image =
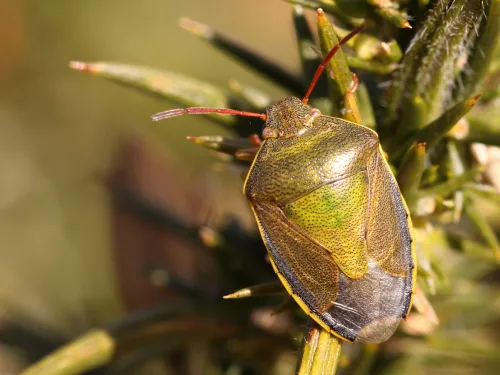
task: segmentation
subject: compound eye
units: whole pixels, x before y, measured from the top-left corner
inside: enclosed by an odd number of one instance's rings
[[[268,127],[270,126],[265,126],[262,132],[262,137],[264,140],[269,139],[278,138],[279,136],[280,135],[278,130],[274,128]]]

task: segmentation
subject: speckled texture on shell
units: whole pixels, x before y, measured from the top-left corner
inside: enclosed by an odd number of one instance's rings
[[[264,141],[255,159],[245,183],[244,192],[251,205],[274,268],[287,289],[303,309],[325,328],[346,340],[376,343],[384,341],[390,337],[410,308],[415,276],[415,260],[411,223],[407,209],[395,180],[383,156],[376,133],[365,127],[336,118],[320,116],[309,122],[313,109],[296,98],[287,98],[277,102],[268,109],[266,126],[276,129],[281,137]]]

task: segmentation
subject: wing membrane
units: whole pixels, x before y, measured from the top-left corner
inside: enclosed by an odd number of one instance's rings
[[[407,302],[407,278],[389,275],[374,261],[370,261],[367,274],[361,279],[353,280],[341,274],[339,281],[339,292],[336,300],[329,310],[320,315],[320,319],[329,326],[336,327],[341,335],[350,339],[368,343],[379,343],[388,339],[395,331],[405,311]]]

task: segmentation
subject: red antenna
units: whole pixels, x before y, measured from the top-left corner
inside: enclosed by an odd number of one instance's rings
[[[327,63],[332,59],[335,54],[340,48],[343,45],[349,41],[353,37],[360,32],[366,27],[363,23],[362,25],[358,27],[352,31],[341,40],[338,44],[333,47],[322,61],[318,67],[313,78],[305,95],[303,99],[302,98],[302,103],[307,104],[310,96],[313,90]]]
[[[150,117],[154,121],[155,121],[178,116],[186,114],[209,114],[214,113],[228,115],[235,115],[251,117],[256,117],[260,118],[265,121],[267,117],[266,114],[255,113],[223,108],[192,107],[189,108],[168,110],[163,112],[158,113]]]

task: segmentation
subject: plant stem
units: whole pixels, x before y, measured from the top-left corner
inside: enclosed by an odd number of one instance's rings
[[[338,364],[341,347],[341,343],[338,338],[316,325],[314,325],[308,332],[304,340],[301,357],[297,372],[298,375],[335,375]]]
[[[115,341],[105,330],[93,330],[57,351],[51,354],[35,364],[26,369],[21,375],[67,375],[78,374],[105,364],[109,362],[114,355],[115,347]]]

